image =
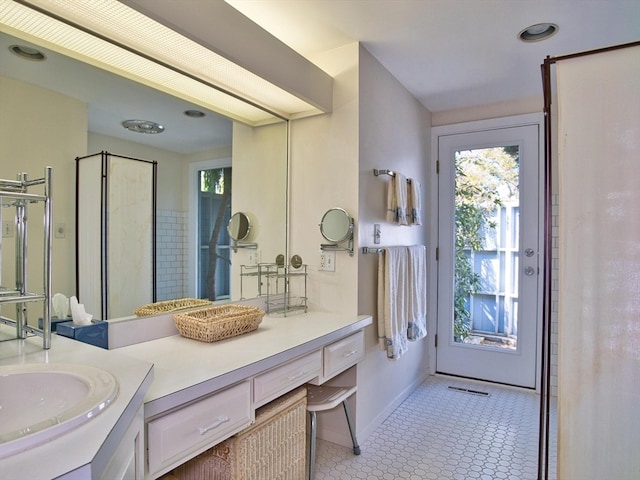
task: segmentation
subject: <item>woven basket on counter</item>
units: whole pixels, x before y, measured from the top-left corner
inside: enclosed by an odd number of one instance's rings
[[[257,329],[266,311],[256,307],[230,304],[195,310],[174,315],[175,325],[181,335],[185,337],[205,342],[213,342],[247,333]]]
[[[141,306],[134,310],[134,314],[137,316],[143,316],[156,315],[164,313],[168,313],[189,308],[200,307],[214,303],[209,300],[205,300],[193,298],[183,298],[181,299],[171,300],[158,302]]]

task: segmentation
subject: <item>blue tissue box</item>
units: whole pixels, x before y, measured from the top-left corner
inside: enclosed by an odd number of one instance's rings
[[[51,331],[56,333],[57,329],[57,325],[63,322],[67,322],[71,321],[71,317],[63,318],[52,317],[51,320]],[[44,322],[42,318],[38,318],[38,326],[41,330],[43,328],[43,324]]]
[[[64,322],[57,324],[57,334],[89,344],[103,348],[108,350],[108,322],[97,320],[93,323],[88,325],[78,325],[71,321]]]

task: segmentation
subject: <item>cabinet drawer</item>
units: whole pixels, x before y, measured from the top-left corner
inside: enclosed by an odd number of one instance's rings
[[[254,378],[254,406],[257,407],[265,404],[316,377],[320,375],[322,366],[321,359],[321,351],[317,351],[269,371]]]
[[[171,413],[149,422],[147,431],[148,439],[148,464],[149,472],[155,472],[199,449],[207,448],[216,444],[250,424],[252,420],[250,401],[250,382],[246,382],[205,398]]]
[[[361,361],[365,355],[364,334],[363,330],[358,332],[324,348],[323,357],[323,376],[325,380],[334,376]]]

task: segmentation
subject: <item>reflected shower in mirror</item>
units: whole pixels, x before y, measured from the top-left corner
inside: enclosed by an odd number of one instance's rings
[[[52,279],[54,291],[75,296],[75,236],[73,231],[75,211],[75,158],[102,151],[157,162],[157,286],[155,301],[201,296],[207,281],[210,252],[218,263],[216,275],[224,271],[225,293],[210,299],[232,301],[240,298],[239,281],[240,266],[250,261],[248,248],[234,250],[225,227],[231,212],[243,212],[252,220],[250,240],[259,244],[258,254],[270,259],[286,252],[287,122],[275,116],[257,126],[233,121],[199,105],[197,99],[190,102],[150,88],[142,84],[53,52],[42,46],[0,32],[0,89],[3,101],[0,105],[1,117],[15,119],[30,118],[35,129],[17,128],[0,130],[0,174],[10,179],[18,171],[30,171],[43,162],[52,162],[56,173],[54,180],[54,219],[66,225],[66,238],[55,240],[56,261]],[[141,133],[124,129],[121,122],[133,119],[146,120],[160,124],[165,128],[158,134]],[[213,211],[206,211],[219,205],[224,196],[227,204],[215,245],[211,245],[215,223],[201,221],[203,217],[213,218]],[[46,59],[41,62],[25,60],[10,52],[11,45],[21,45],[42,51]],[[204,185],[202,172],[213,169],[229,169],[222,181]],[[50,154],[37,156],[28,154],[35,143],[43,143]],[[111,277],[110,282],[128,283],[128,279]],[[54,126],[43,122],[50,117],[58,120]],[[29,271],[36,278],[41,272]],[[136,238],[127,238],[126,242],[136,242]]]

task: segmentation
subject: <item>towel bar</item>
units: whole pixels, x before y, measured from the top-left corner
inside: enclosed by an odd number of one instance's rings
[[[384,253],[385,249],[383,248],[376,248],[368,247],[364,246],[366,247],[362,247],[362,253],[365,254],[370,254],[368,253],[375,254],[380,254]]]
[[[395,177],[396,173],[394,171],[387,169],[373,169],[373,172],[374,176],[387,175],[394,177]],[[412,180],[409,178],[407,178],[407,183],[411,183]]]

